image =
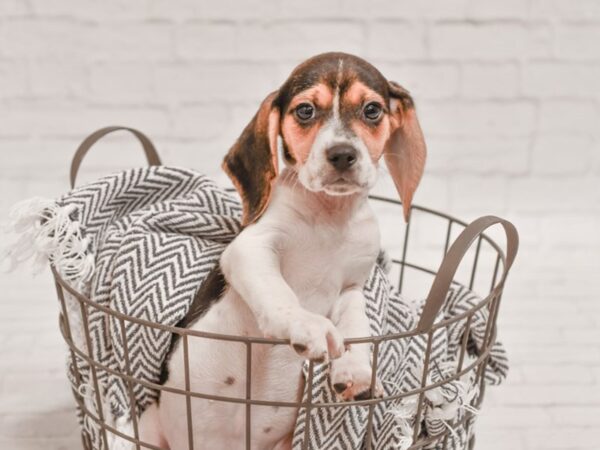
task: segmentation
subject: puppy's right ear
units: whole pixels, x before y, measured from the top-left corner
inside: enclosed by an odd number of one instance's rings
[[[273,184],[278,174],[278,158],[277,139],[280,128],[280,116],[279,109],[273,104],[278,92],[276,91],[267,96],[261,105],[257,113],[243,131],[241,135],[225,156],[222,167],[231,179],[241,197],[243,205],[243,211],[242,224],[245,226],[258,220],[265,210],[270,200]]]
[[[402,201],[405,221],[409,218],[413,195],[419,183],[424,170],[426,155],[426,144],[416,114],[413,100],[408,91],[393,81],[389,81],[389,93],[391,100],[392,131],[384,152],[384,159]]]

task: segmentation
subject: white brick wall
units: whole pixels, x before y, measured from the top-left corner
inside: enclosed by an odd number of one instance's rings
[[[375,63],[386,75],[406,85],[414,93],[429,146],[428,170],[416,201],[469,219],[489,212],[514,220],[522,235],[522,248],[504,297],[500,331],[512,357],[513,371],[507,385],[491,391],[479,424],[478,449],[595,449],[600,428],[600,195],[600,1],[592,0],[379,0],[372,1],[210,0],[0,0],[0,212],[21,198],[36,195],[54,196],[65,190],[69,158],[80,139],[99,126],[117,123],[138,127],[153,137],[167,163],[193,166],[224,181],[219,169],[220,158],[256,109],[258,102],[281,82],[296,63],[320,51],[339,50],[357,53]],[[78,440],[68,389],[63,377],[63,351],[56,327],[56,308],[48,273],[31,282],[27,274],[0,275],[3,297],[0,307],[0,447],[19,449],[77,448]],[[82,167],[87,179],[142,161],[137,147],[123,137],[102,144]],[[391,193],[388,179],[378,189]]]

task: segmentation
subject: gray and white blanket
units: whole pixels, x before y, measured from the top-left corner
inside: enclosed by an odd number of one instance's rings
[[[131,316],[166,325],[175,325],[186,313],[198,288],[215,265],[224,248],[240,230],[240,206],[237,199],[197,172],[174,167],[154,166],[118,173],[74,189],[56,201],[35,199],[17,206],[12,212],[12,219],[21,237],[12,255],[22,258],[33,253],[40,259],[49,259],[60,274],[78,290],[97,304]],[[171,338],[170,333],[127,322],[122,323],[95,308],[89,308],[88,324],[91,346],[87,348],[79,305],[74,299],[66,298],[73,340],[84,353],[116,373],[130,372],[133,377],[157,383]],[[368,408],[355,406],[301,410],[296,424],[293,447],[298,450],[304,442],[306,423],[310,420],[309,449],[361,449],[366,433]],[[131,413],[128,387],[121,378],[105,370],[95,370],[101,393],[93,392],[92,368],[81,358],[69,358],[68,371],[75,393],[90,411],[103,413],[106,421],[128,434]],[[391,288],[383,268],[376,264],[364,289],[373,336],[413,330],[418,320],[422,302],[406,300]],[[385,341],[380,346],[378,376],[382,380],[386,397],[416,389],[421,383],[426,345],[426,337],[418,335],[411,338]],[[473,373],[468,373],[460,379],[427,392],[421,428],[423,434],[432,436],[463,417],[478,394]],[[412,428],[416,414],[416,397],[380,403],[374,409],[372,445],[376,449],[407,449],[412,443]],[[456,369],[464,323],[460,322],[434,333],[428,383],[439,381]],[[443,320],[460,314],[480,301],[471,291],[458,287],[450,292],[437,320]],[[311,395],[315,403],[336,401],[328,380],[328,365],[315,365],[312,385],[305,385],[304,396]],[[499,384],[506,376],[508,365],[503,346],[495,343],[484,379],[489,384]],[[481,349],[487,316],[481,308],[472,323],[469,350],[473,357]],[[80,410],[81,427],[95,449],[105,449],[97,423]],[[470,418],[465,426],[457,427],[448,440],[448,449],[465,449],[473,431]],[[140,412],[157,398],[157,392],[139,384],[132,384],[136,412]],[[122,440],[108,439],[110,449],[122,448]],[[125,344],[129,351],[129,361],[124,358]],[[434,442],[428,448],[439,448],[442,444]]]

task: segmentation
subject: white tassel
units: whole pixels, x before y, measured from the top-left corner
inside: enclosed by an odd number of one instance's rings
[[[469,412],[474,415],[478,415],[479,410],[470,404],[478,396],[479,392],[479,385],[468,381],[461,380],[456,383],[458,387],[459,392],[459,396],[458,400],[460,404],[459,408],[463,409]]]
[[[400,404],[392,407],[387,413],[393,415],[400,430],[401,435],[398,442],[398,450],[407,450],[413,445],[413,430],[411,424],[415,417],[417,409],[417,400],[414,398],[407,398]]]
[[[69,282],[75,283],[76,287],[80,286],[90,279],[94,270],[94,258],[91,239],[83,236],[80,223],[71,217],[78,210],[76,205],[61,206],[52,200],[37,197],[17,203],[9,213],[9,228],[20,235],[17,241],[4,252],[2,259],[8,259],[10,263],[8,270],[12,270],[24,261],[33,258],[34,272],[39,272],[49,260],[61,275]]]
[[[93,387],[89,384],[87,383],[84,383],[80,384],[77,390],[79,395],[84,398],[93,399],[94,391]]]
[[[458,433],[455,428],[452,427],[446,420],[440,419],[441,423],[448,429],[452,436],[455,442],[457,442],[459,441],[459,437]]]
[[[454,382],[457,392],[457,396],[455,400],[450,402],[443,402],[431,405],[426,412],[428,418],[432,420],[440,420],[452,433],[455,439],[458,439],[456,432],[447,422],[458,418],[458,412],[462,409],[476,415],[480,412],[470,404],[479,391],[479,385],[461,379]],[[441,388],[436,388],[436,390]]]
[[[128,440],[124,439],[119,436],[115,434],[109,433],[109,442],[108,449],[113,450],[132,450],[136,448],[135,444]],[[122,433],[133,438],[135,436],[134,431],[131,420],[130,421],[127,417],[123,417],[116,420],[114,424],[115,428]]]
[[[439,420],[443,421],[452,420],[456,417],[460,405],[459,401],[452,401],[454,402],[443,403],[439,405],[435,406],[431,406],[427,411],[427,418],[433,420]]]
[[[440,387],[425,391],[425,397],[429,400],[432,405],[436,406],[441,405],[443,404],[445,400],[441,387]],[[428,383],[432,380],[428,379]]]

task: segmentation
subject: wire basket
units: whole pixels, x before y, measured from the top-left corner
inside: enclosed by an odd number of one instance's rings
[[[512,223],[493,216],[482,217],[469,224],[443,213],[414,205],[404,232],[395,234],[397,255],[392,255],[391,262],[394,267],[390,281],[401,293],[412,277],[425,276],[429,291],[416,329],[403,333],[348,339],[346,344],[371,344],[373,352],[373,387],[380,357],[380,347],[384,341],[405,339],[419,335],[423,335],[427,343],[423,364],[423,380],[418,388],[396,395],[379,398],[346,402],[315,403],[310,394],[306,400],[295,402],[265,401],[251,397],[252,346],[265,344],[290,345],[286,340],[256,337],[220,335],[160,324],[123,314],[96,303],[69,285],[52,266],[52,271],[61,308],[59,326],[73,362],[71,371],[76,383],[74,395],[82,416],[92,420],[99,427],[104,448],[108,448],[108,434],[113,434],[131,443],[131,448],[161,449],[140,439],[138,418],[132,386],[139,384],[160,391],[167,390],[185,397],[188,440],[190,450],[194,448],[191,400],[197,398],[245,405],[245,450],[252,449],[251,433],[252,405],[304,408],[306,412],[319,408],[342,408],[360,406],[368,408],[366,434],[364,448],[372,449],[373,415],[377,404],[410,397],[417,398],[417,415],[412,428],[413,440],[410,450],[428,448],[434,444],[446,449],[453,430],[459,427],[473,427],[473,410],[468,410],[460,420],[452,423],[435,435],[423,436],[421,418],[426,392],[456,380],[470,371],[476,374],[475,382],[479,387],[479,393],[470,406],[478,409],[484,398],[484,374],[496,336],[496,320],[507,274],[515,258],[518,246],[518,235]],[[223,397],[190,390],[189,358],[187,341],[193,337],[227,340],[241,343],[246,349],[246,395],[241,398]],[[183,342],[186,389],[167,388],[162,385],[133,377],[129,369],[129,351],[125,337],[125,328],[127,323],[178,334]],[[90,368],[93,394],[96,404],[102,404],[98,376],[98,371],[105,371],[122,379],[128,388],[132,423],[132,435],[125,434],[108,421],[101,407],[94,411],[86,405],[77,361],[87,363]],[[92,348],[89,318],[91,313],[105,315],[107,320],[118,322],[123,331],[125,372],[118,372],[104,365],[89,355],[84,348]],[[429,369],[433,336],[435,331],[459,322],[464,325],[458,364],[453,375],[434,383],[429,383],[426,375]],[[453,285],[461,285],[473,290],[484,269],[488,279],[487,288],[479,287],[479,293],[482,299],[476,306],[449,320],[436,321],[436,316]],[[426,254],[435,251],[443,257],[438,269],[418,261],[418,252],[412,251],[414,241],[423,240],[415,230],[424,219],[431,221],[442,234],[437,244],[425,242]],[[469,332],[474,315],[481,309],[487,310],[484,344],[475,360],[466,359]],[[123,128],[116,127],[92,134],[81,146],[75,156],[71,169],[72,186],[82,159],[93,143],[105,134]],[[67,305],[66,294],[74,301],[82,322],[83,335],[75,339],[69,319],[74,304]],[[397,210],[397,219],[402,217],[401,203],[393,199],[377,196],[370,196],[375,208],[380,206],[392,211]],[[150,141],[142,133],[129,129],[139,138],[150,164],[160,164],[160,160]],[[506,251],[484,231],[494,225],[500,225],[506,236]],[[310,420],[306,420],[302,449],[309,449]],[[82,431],[83,447],[92,450],[89,437]],[[307,378],[310,387],[313,375],[313,363],[309,363]],[[481,256],[485,253],[492,263],[483,268]],[[474,434],[470,433],[469,449],[474,447]]]

